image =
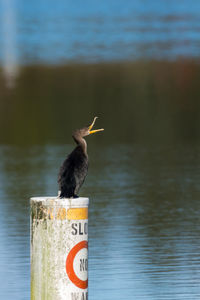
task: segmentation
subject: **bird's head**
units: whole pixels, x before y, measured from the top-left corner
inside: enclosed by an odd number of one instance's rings
[[[76,131],[77,132],[74,132],[82,137],[84,137],[97,132],[103,131],[105,129],[100,129],[92,130],[92,128],[93,128],[96,121],[97,117],[95,117],[92,123],[90,123],[92,124],[88,126],[83,128]]]

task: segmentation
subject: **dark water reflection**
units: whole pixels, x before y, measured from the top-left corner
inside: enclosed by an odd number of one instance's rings
[[[98,146],[90,143],[90,171],[85,185],[80,194],[90,196],[90,250],[89,287],[91,300],[152,299],[199,299],[200,295],[199,279],[200,275],[200,225],[199,218],[200,204],[199,200],[200,190],[200,154],[200,146],[196,145],[190,146],[181,145],[164,147],[159,146],[123,145]],[[55,195],[57,191],[56,172],[65,154],[72,149],[72,145],[66,146],[56,146],[50,145],[29,147],[5,146],[0,147],[1,160],[0,165],[0,209],[1,213],[0,224],[0,279],[2,283],[0,293],[0,299],[9,299],[24,300],[29,298],[29,197],[33,195]]]
[[[105,134],[93,139],[102,143],[116,142],[120,143],[148,143],[153,144],[158,143],[173,144],[179,142],[195,143],[200,141],[200,88],[199,84],[200,64],[196,61],[187,60],[174,62],[160,61],[139,61],[135,62],[81,65],[77,64],[58,66],[30,66],[22,68],[13,89],[8,88],[0,71],[0,128],[4,128],[0,134],[0,143],[7,144],[58,144],[71,143],[71,132],[77,127],[87,125],[95,115],[99,116],[97,126],[106,128]]]

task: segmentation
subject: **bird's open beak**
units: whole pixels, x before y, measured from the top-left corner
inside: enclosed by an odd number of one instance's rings
[[[105,130],[103,129],[91,130],[93,127],[96,121],[97,117],[95,117],[92,123],[89,127],[89,134],[91,134],[101,131]]]
[[[100,129],[89,131],[89,134],[92,134],[100,131],[104,131],[103,127],[102,129]]]

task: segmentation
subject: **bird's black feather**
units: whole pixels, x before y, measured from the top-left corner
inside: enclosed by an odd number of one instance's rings
[[[78,192],[84,181],[87,174],[88,168],[88,157],[84,152],[81,146],[77,146],[72,152],[65,160],[62,165],[60,169],[58,180],[61,192],[60,195],[61,198],[66,198],[77,197]]]
[[[96,116],[90,126],[82,128],[75,131],[72,136],[77,145],[77,146],[72,152],[65,160],[62,165],[60,169],[58,180],[60,191],[60,198],[73,198],[77,197],[78,192],[84,181],[88,171],[88,164],[87,145],[86,141],[84,137],[99,131],[103,131],[104,129],[91,130],[93,127],[97,118]]]

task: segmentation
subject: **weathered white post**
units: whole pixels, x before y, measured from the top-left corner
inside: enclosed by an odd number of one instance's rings
[[[88,300],[88,212],[89,198],[61,199],[57,197],[35,197],[31,199],[31,300]]]

